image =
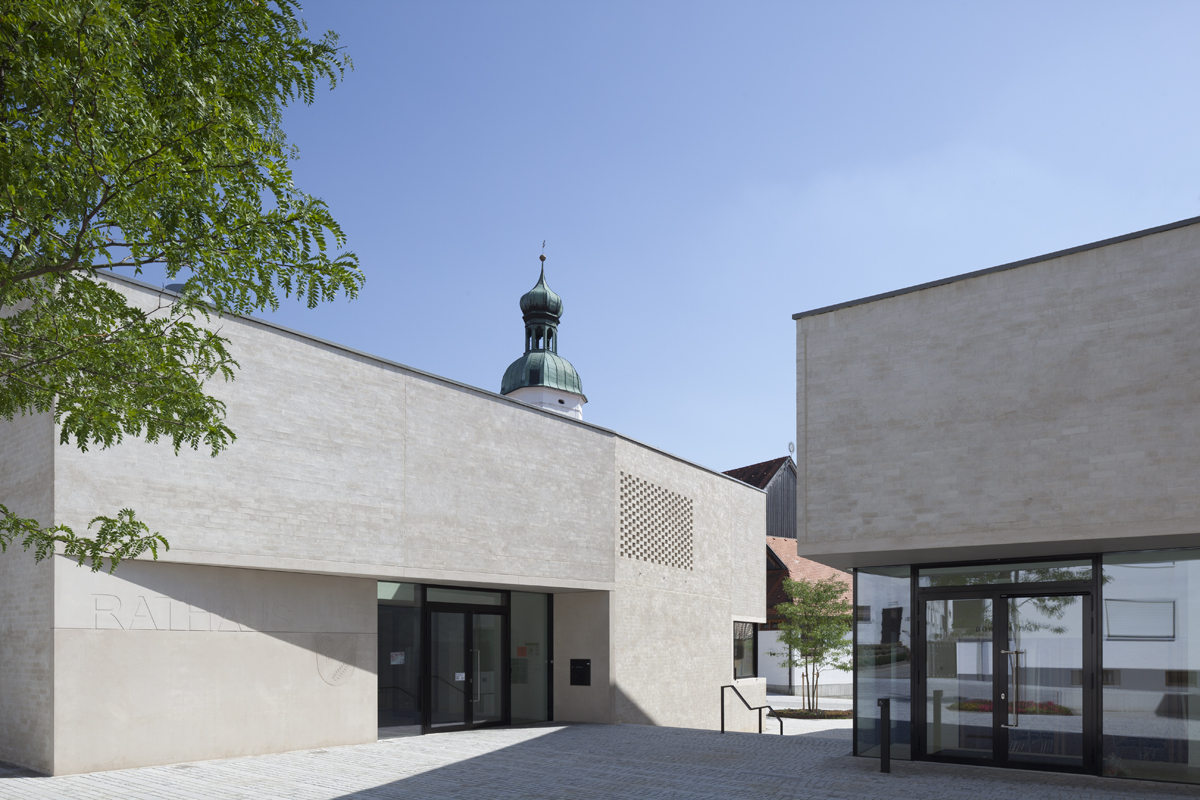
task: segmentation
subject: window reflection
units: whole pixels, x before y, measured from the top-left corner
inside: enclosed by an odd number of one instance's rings
[[[856,641],[855,664],[857,732],[856,751],[859,755],[879,757],[880,751],[879,711],[877,699],[890,698],[891,740],[891,758],[910,759],[911,725],[911,589],[910,566],[897,567],[860,569],[856,573]]]
[[[756,653],[757,649],[756,644],[757,625],[753,623],[741,622],[734,622],[734,679],[757,677]]]
[[[549,596],[545,594],[512,592],[510,601],[511,607],[510,683],[511,687],[511,720],[515,724],[548,720],[549,652]]]
[[[976,586],[1000,584],[1090,580],[1092,576],[1092,561],[1088,558],[1035,563],[995,564],[926,568],[919,569],[919,586],[924,587]]]
[[[1103,771],[1105,775],[1200,783],[1200,688],[1196,687],[1200,661],[1200,615],[1192,618],[1190,590],[1195,586],[1200,596],[1200,550],[1181,550],[1107,555],[1103,560],[1104,588],[1103,657],[1106,679],[1103,688]]]
[[[988,598],[930,599],[925,602],[926,626],[926,716],[929,734],[927,752],[931,755],[991,759],[993,755],[993,601]]]

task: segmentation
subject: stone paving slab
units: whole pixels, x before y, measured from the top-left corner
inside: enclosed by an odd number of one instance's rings
[[[651,726],[550,725],[440,734],[385,740],[372,744],[180,765],[48,778],[15,768],[0,769],[0,798],[95,800],[246,800],[262,798],[297,800],[394,800],[416,798],[459,800],[575,799],[590,798],[684,800],[775,800],[782,798],[901,800],[1104,800],[1200,796],[1200,787],[924,763],[892,762],[892,775],[879,774],[877,761],[848,756],[848,742],[823,731],[788,736],[727,733]]]

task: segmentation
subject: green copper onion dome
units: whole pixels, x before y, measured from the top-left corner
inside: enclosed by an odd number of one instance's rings
[[[508,394],[522,387],[543,386],[582,395],[583,391],[580,377],[571,363],[555,353],[546,351],[533,351],[525,354],[512,363],[506,370],[502,379],[501,394]]]
[[[535,286],[520,298],[520,307],[524,315],[535,313],[547,314],[557,318],[562,316],[563,304],[561,298],[545,283],[544,262],[539,280]]]
[[[546,283],[544,271],[545,255],[539,257],[543,263],[541,274],[536,285],[521,297],[520,304],[525,324],[525,353],[507,368],[502,379],[501,394],[507,394],[524,387],[546,387],[581,395],[583,391],[580,377],[571,363],[557,354],[558,328],[563,308],[563,301]]]

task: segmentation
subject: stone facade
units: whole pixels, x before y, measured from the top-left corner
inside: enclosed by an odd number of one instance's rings
[[[53,722],[52,563],[34,564],[33,556],[14,543],[0,558],[0,746],[1,758],[49,773],[53,756]],[[18,515],[48,520],[53,517],[53,478],[54,426],[50,416],[42,415],[0,422],[0,483],[4,505]]]
[[[1200,451],[1194,446],[1200,425],[1200,223],[1193,220],[874,299],[797,316],[797,386],[799,554],[841,568],[965,559],[1081,553],[1194,544],[1200,525]]]
[[[90,572],[62,559],[35,567],[27,554],[7,554],[0,590],[13,596],[0,613],[5,635],[0,642],[0,759],[59,774],[362,742],[375,738],[375,583],[388,580],[545,592],[555,595],[554,709],[556,719],[717,727],[719,687],[732,677],[732,620],[762,621],[763,493],[593,425],[256,321],[229,318],[218,322],[241,366],[234,381],[209,386],[225,403],[238,442],[219,456],[132,441],[88,454],[59,444],[53,422],[43,417],[8,422],[0,434],[0,492],[14,507],[43,521],[85,528],[90,517],[129,506],[172,543],[158,562],[125,563],[112,575]],[[662,487],[691,503],[690,570],[620,556],[622,472]],[[566,670],[570,657],[592,658],[592,686],[570,687]],[[139,302],[156,303],[156,290],[123,281],[116,284]],[[751,679],[741,687],[753,703],[762,702],[763,682]],[[730,711],[731,727],[751,729],[757,717]]]

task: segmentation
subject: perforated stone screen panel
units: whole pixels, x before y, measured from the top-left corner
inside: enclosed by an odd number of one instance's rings
[[[694,535],[693,530],[693,499],[629,474],[620,472],[620,555],[628,558],[691,571],[693,567]]]

